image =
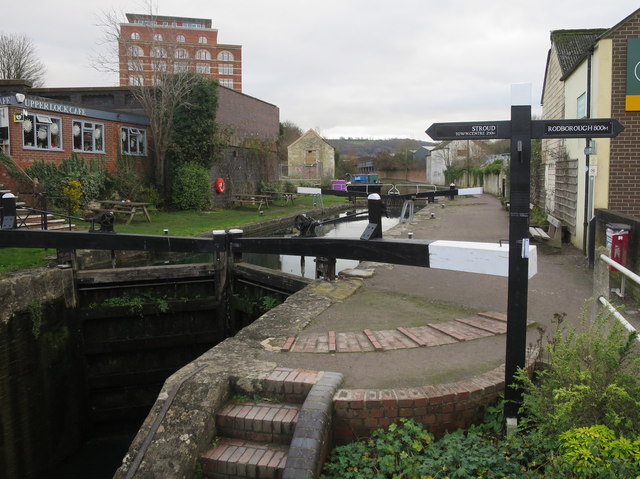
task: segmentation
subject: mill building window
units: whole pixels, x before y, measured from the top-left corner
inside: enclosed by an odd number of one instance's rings
[[[73,147],[74,151],[91,152],[104,152],[104,125],[101,123],[88,122],[79,120],[74,120],[72,124],[73,142]]]
[[[23,132],[23,146],[26,148],[32,148],[50,150],[62,150],[61,137],[62,131],[62,122],[61,118],[53,117],[47,115],[33,114],[28,114],[22,124]]]
[[[210,74],[211,72],[211,66],[208,64],[197,63],[196,66],[196,73],[203,74]]]
[[[204,44],[208,43],[208,41],[206,37],[204,36],[200,36],[197,43]]]
[[[220,85],[228,88],[233,89],[234,83],[232,79],[220,79]]]
[[[223,51],[218,54],[217,59],[220,61],[233,61],[234,59],[233,54],[227,51]]]
[[[219,64],[218,67],[218,73],[221,75],[233,75],[233,65],[231,64]]]
[[[199,60],[211,60],[211,55],[209,51],[203,50],[198,50],[196,53],[196,59]]]
[[[146,155],[146,130],[132,127],[121,127],[121,153],[138,156]]]
[[[176,42],[183,43],[186,41],[185,38],[185,36],[181,34],[180,34],[176,36]]]

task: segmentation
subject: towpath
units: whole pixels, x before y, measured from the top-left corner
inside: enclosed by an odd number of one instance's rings
[[[338,285],[324,285],[325,294],[344,294],[344,298],[316,315],[298,335],[290,338],[280,352],[266,351],[260,357],[284,367],[334,371],[344,373],[344,388],[385,388],[408,387],[462,380],[490,370],[504,363],[507,299],[507,279],[493,276],[397,265],[363,263],[360,268],[372,276],[362,279],[361,287],[345,292]],[[580,251],[564,244],[562,250],[554,254],[538,247],[538,273],[529,282],[528,320],[528,344],[535,344],[540,337],[540,327],[547,330],[555,314],[565,314],[570,321],[578,323],[586,300],[592,296],[592,273]],[[497,242],[508,239],[508,214],[494,196],[483,195],[452,200],[440,200],[440,204],[430,204],[418,211],[412,223],[399,225],[384,233],[385,237],[407,238],[410,232],[415,239]]]

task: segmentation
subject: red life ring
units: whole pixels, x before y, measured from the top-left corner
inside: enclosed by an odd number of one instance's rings
[[[225,185],[224,180],[223,178],[217,178],[214,184],[216,193],[221,194],[219,193],[224,193],[225,189]]]

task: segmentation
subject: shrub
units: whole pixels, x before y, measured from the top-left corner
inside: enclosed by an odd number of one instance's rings
[[[36,179],[44,186],[48,196],[57,206],[65,206],[61,200],[65,198],[64,188],[68,186],[70,181],[74,180],[80,182],[82,194],[80,202],[83,207],[88,201],[99,199],[104,193],[108,179],[108,175],[103,161],[86,161],[81,157],[74,154],[69,159],[65,160],[58,166],[50,162],[37,161],[30,167],[25,170],[30,177]]]
[[[609,315],[601,313],[592,323],[583,319],[578,329],[565,324],[563,315],[558,315],[555,320],[555,330],[547,345],[548,367],[539,371],[536,378],[529,378],[524,370],[518,373],[517,378],[524,391],[521,411],[523,415],[522,425],[551,447],[554,438],[573,428],[604,425],[618,434],[634,437],[640,434],[640,354],[634,344],[637,334],[629,332]]]
[[[180,166],[176,170],[173,186],[172,201],[175,207],[182,210],[197,209],[207,209],[210,205],[210,185],[207,169],[195,163],[186,163]]]
[[[640,473],[640,436],[633,441],[621,436],[617,438],[613,431],[604,425],[596,425],[590,427],[570,429],[560,435],[560,455],[558,459],[558,469],[571,477],[584,478],[608,478],[637,477]]]
[[[82,194],[81,185],[79,181],[75,180],[70,180],[67,185],[63,189],[63,195],[67,200],[69,205],[69,209],[72,215],[78,212],[80,208]]]
[[[371,439],[335,448],[324,468],[324,478],[356,478],[447,477],[451,479],[467,479],[473,477],[498,478],[509,477],[517,477],[521,470],[520,464],[504,454],[501,449],[476,433],[459,431],[448,435],[439,441],[433,442],[433,436],[412,420],[401,419],[400,424],[391,424],[387,430],[380,429],[373,432]]]
[[[142,199],[143,186],[140,175],[137,168],[136,162],[136,158],[131,156],[118,154],[116,170],[113,176],[113,188],[121,199],[128,199],[134,201],[138,201]]]

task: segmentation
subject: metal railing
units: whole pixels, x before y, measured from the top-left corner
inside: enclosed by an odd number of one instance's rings
[[[623,275],[622,279],[628,278],[640,286],[640,276],[635,273],[624,266],[611,259],[611,258],[604,254],[600,254],[598,258],[604,263],[613,267]],[[637,332],[636,328],[623,317],[615,306],[612,305],[604,295],[598,296],[598,300],[629,332]],[[635,338],[640,343],[640,334]]]

